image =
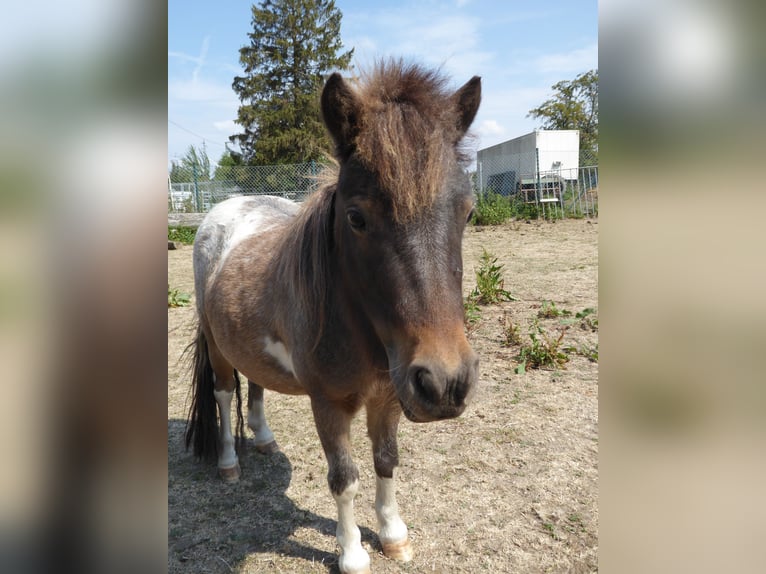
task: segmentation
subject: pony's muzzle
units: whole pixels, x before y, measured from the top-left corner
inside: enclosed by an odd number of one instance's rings
[[[470,356],[451,372],[437,362],[418,361],[408,368],[406,384],[410,400],[402,401],[403,410],[407,418],[415,422],[423,422],[458,417],[464,411],[476,385],[478,377],[478,359],[472,351]]]

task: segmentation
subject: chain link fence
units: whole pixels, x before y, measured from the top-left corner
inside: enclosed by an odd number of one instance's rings
[[[499,194],[518,204],[534,205],[542,217],[590,217],[598,215],[598,168],[596,158],[581,154],[579,168],[562,169],[554,165],[549,169],[539,169],[534,157],[524,157],[479,159],[472,177],[476,193],[480,197],[489,193]],[[324,166],[315,162],[297,164],[261,166],[217,166],[212,179],[199,179],[187,173],[178,178],[184,181],[174,181],[169,176],[168,191],[168,213],[201,213],[209,211],[213,205],[233,196],[248,195],[273,195],[301,202],[319,186],[318,175]]]
[[[595,156],[585,153],[579,153],[579,167],[562,168],[561,162],[553,162],[548,166],[541,166],[538,153],[529,153],[500,157],[478,157],[473,181],[478,196],[494,193],[508,198],[513,204],[531,206],[544,217],[592,217],[598,215],[598,162]]]
[[[209,211],[213,205],[233,196],[252,195],[270,195],[282,197],[301,202],[318,187],[318,175],[323,166],[315,162],[308,163],[264,166],[216,166],[212,179],[205,180],[195,177],[193,173],[185,173],[179,178],[184,181],[173,181],[173,176],[169,176],[168,213],[199,213]]]

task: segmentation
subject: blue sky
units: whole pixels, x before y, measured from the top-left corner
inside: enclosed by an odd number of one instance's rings
[[[526,113],[552,95],[551,86],[558,81],[572,79],[578,74],[597,67],[598,9],[597,0],[558,0],[542,1],[498,0],[335,0],[343,15],[341,33],[345,48],[355,48],[354,65],[361,68],[382,56],[394,56],[442,68],[451,78],[456,89],[475,74],[482,77],[483,100],[472,129],[477,150],[531,132],[538,124]],[[234,123],[239,102],[231,87],[233,77],[242,73],[238,61],[240,47],[247,43],[247,34],[251,28],[251,2],[227,0],[170,0],[168,4],[168,160],[183,156],[190,144],[201,145],[204,138],[211,162],[216,163],[225,149],[223,145],[238,128]]]

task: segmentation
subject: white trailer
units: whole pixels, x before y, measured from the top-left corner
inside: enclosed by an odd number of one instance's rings
[[[488,189],[503,195],[512,195],[523,189],[526,182],[543,180],[554,181],[577,181],[579,165],[579,130],[536,130],[530,133],[478,151],[477,156],[477,175],[479,182],[479,188],[482,192]]]

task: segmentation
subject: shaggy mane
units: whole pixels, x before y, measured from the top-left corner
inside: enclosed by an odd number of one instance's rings
[[[456,109],[446,77],[438,72],[415,65],[392,60],[380,62],[368,72],[363,74],[355,87],[360,108],[356,153],[365,166],[378,176],[383,192],[389,194],[396,220],[406,220],[431,205],[444,184],[447,171],[454,162],[464,159],[456,148],[460,135],[457,130]]]

